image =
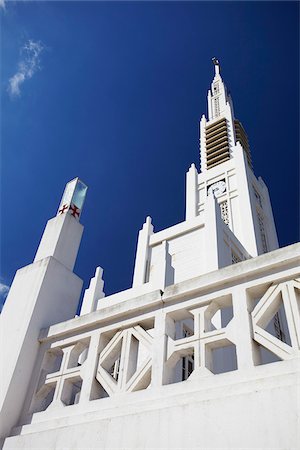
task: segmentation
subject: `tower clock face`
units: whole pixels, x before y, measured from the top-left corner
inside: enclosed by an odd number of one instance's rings
[[[224,180],[221,180],[209,186],[208,190],[208,194],[210,194],[212,193],[217,197],[221,196],[225,191],[226,193],[226,184]]]

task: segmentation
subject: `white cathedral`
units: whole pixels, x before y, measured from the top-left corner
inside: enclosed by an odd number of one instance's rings
[[[213,58],[215,73],[208,95],[208,118],[203,116],[200,123],[201,174],[192,163],[186,178],[186,220],[174,226],[155,233],[149,216],[139,233],[132,288],[106,297],[103,291],[102,269],[98,267],[84,295],[80,316],[75,316],[82,288],[82,281],[73,271],[83,231],[80,217],[87,189],[83,182],[76,178],[67,184],[56,216],[48,221],[33,263],[17,271],[1,316],[1,446],[5,449],[37,449],[62,450],[91,449],[120,450],[143,449],[232,450],[255,449],[300,450],[300,281],[299,277],[300,243],[279,249],[268,190],[262,178],[254,176],[247,136],[241,123],[235,118],[232,101],[221,78],[219,61]]]

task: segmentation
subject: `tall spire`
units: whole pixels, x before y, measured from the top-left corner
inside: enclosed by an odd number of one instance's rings
[[[201,157],[201,170],[204,171],[222,163],[233,157],[235,144],[239,141],[246,153],[248,164],[252,168],[251,158],[248,140],[247,136],[241,123],[235,118],[232,100],[229,94],[220,74],[220,61],[214,56],[212,60],[215,69],[215,73],[207,96],[208,106],[208,120],[203,116],[201,120],[200,131]]]
[[[230,99],[225,85],[221,77],[220,72],[220,64],[217,58],[213,57],[212,60],[215,70],[215,74],[211,86],[211,88],[208,92],[208,117],[209,121],[216,119],[224,115],[229,105],[230,110],[233,117],[233,111],[232,104]]]

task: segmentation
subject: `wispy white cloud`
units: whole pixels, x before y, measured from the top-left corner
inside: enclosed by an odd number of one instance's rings
[[[0,9],[5,9],[5,0],[0,0]]]
[[[1,311],[4,304],[9,291],[10,287],[5,284],[1,282],[0,283],[0,311]]]
[[[44,50],[44,46],[41,41],[36,41],[30,40],[24,44],[20,51],[20,60],[18,64],[18,70],[9,80],[8,90],[9,94],[13,97],[19,96],[21,91],[20,89],[25,80],[32,78],[35,72],[41,69],[40,64],[40,53]]]

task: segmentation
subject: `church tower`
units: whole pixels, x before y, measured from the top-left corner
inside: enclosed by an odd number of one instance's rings
[[[201,170],[200,174],[193,163],[189,170],[186,179],[186,221],[162,231],[155,233],[149,216],[139,235],[133,283],[133,287],[149,284],[163,289],[167,286],[256,256],[279,248],[268,190],[262,178],[254,176],[248,139],[240,120],[235,119],[232,100],[220,75],[220,65],[217,59],[213,58],[215,73],[207,98],[208,104],[208,119],[203,115],[200,122],[200,148]]]
[[[194,169],[188,174],[187,183],[187,218],[203,214],[207,195],[213,192],[221,209],[222,217],[224,221],[247,251],[253,257],[278,248],[278,243],[274,221],[267,187],[260,176],[258,180],[254,175],[248,138],[242,124],[234,115],[233,102],[221,77],[219,60],[213,58],[215,73],[207,98],[208,106],[208,120],[203,114],[200,124],[200,144],[201,174],[197,175]]]
[[[1,377],[0,402],[0,437],[8,433],[20,414],[18,407],[24,401],[31,378],[40,344],[39,337],[41,330],[55,323],[73,318],[76,312],[83,282],[73,271],[83,232],[83,225],[79,222],[86,194],[87,186],[80,180],[76,178],[67,184],[59,207],[56,216],[48,221],[34,259],[33,263],[19,269],[16,273],[5,304],[0,317],[1,337],[0,369]]]

